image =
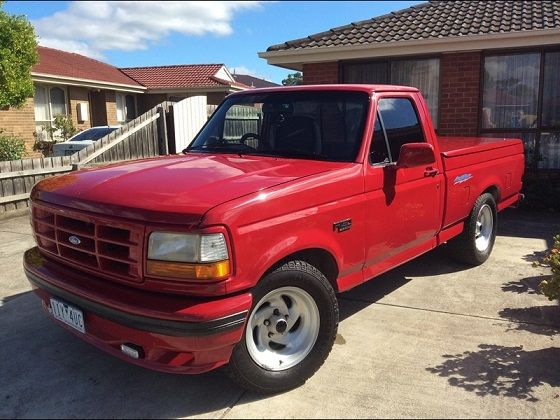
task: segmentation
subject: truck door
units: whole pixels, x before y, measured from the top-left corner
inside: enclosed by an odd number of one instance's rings
[[[366,258],[364,266],[364,278],[368,279],[418,255],[434,247],[436,243],[435,237],[441,225],[441,212],[440,208],[442,176],[437,161],[432,164],[416,167],[395,169],[402,144],[435,141],[427,137],[421,124],[415,104],[413,93],[399,93],[378,97],[375,125],[369,156],[365,171],[365,187],[367,207],[366,236]]]

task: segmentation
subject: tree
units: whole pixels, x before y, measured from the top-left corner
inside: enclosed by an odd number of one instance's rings
[[[0,0],[0,109],[11,107],[22,107],[27,99],[34,95],[34,88],[31,76],[31,68],[38,60],[36,35],[32,26],[25,16],[13,16],[2,10],[3,2]]]
[[[303,83],[303,78],[302,73],[298,72],[295,72],[297,73],[288,74],[287,78],[282,80],[282,85],[287,86],[302,85]]]

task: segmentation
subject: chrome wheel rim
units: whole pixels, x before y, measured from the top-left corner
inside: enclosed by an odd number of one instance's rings
[[[476,224],[475,235],[475,244],[478,251],[483,252],[487,250],[489,246],[492,237],[494,221],[493,220],[493,214],[492,210],[488,204],[484,204],[480,209],[478,213]]]
[[[319,310],[313,298],[305,291],[296,287],[284,287],[274,290],[265,295],[255,306],[248,320],[246,330],[246,343],[249,354],[255,363],[265,369],[273,371],[280,371],[288,369],[300,363],[311,351],[318,337],[320,322]]]

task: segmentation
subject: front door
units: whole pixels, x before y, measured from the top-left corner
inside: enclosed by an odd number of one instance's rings
[[[106,102],[105,91],[90,91],[90,98],[91,120],[92,126],[105,126],[108,124]]]
[[[400,149],[403,144],[429,141],[420,123],[413,94],[404,93],[379,97],[374,131],[366,174],[365,185],[367,205],[366,258],[364,269],[364,278],[368,279],[418,255],[435,246],[435,237],[441,225],[442,216],[440,211],[442,180],[441,170],[437,163],[416,167],[395,169],[394,163],[398,161]]]

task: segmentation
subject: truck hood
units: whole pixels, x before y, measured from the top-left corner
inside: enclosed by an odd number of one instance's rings
[[[182,156],[173,156],[137,161],[100,168],[84,170],[46,179],[36,185],[31,195],[31,199],[82,210],[111,215],[154,222],[192,224],[198,223],[205,212],[215,206],[236,198],[304,177],[338,168],[342,163],[265,157],[216,154],[190,154]]]

